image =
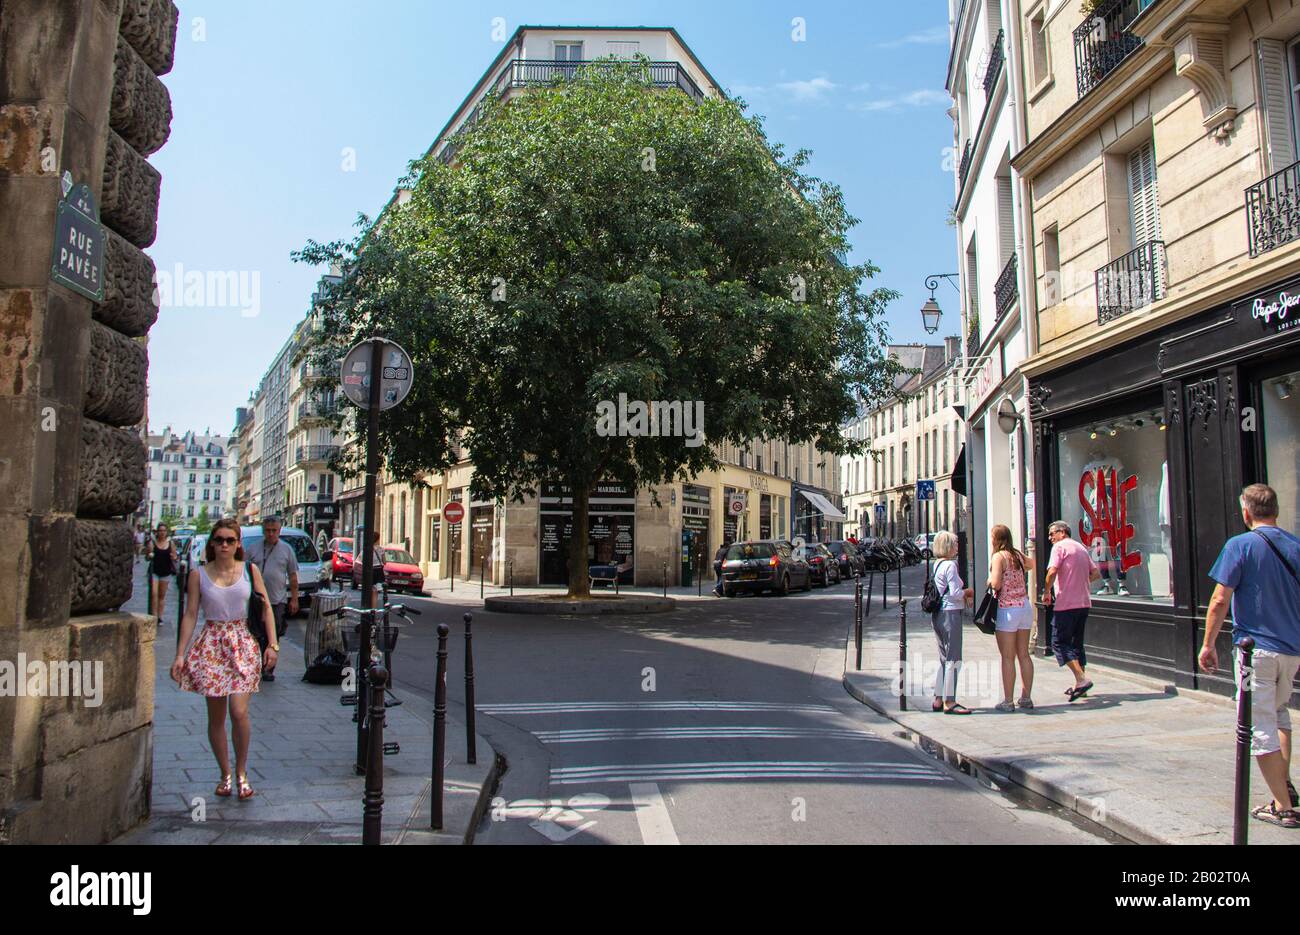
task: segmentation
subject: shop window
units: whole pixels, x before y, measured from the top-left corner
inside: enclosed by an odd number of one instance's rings
[[[1061,519],[1069,523],[1077,539],[1088,546],[1102,570],[1102,579],[1092,584],[1095,595],[1115,599],[1171,603],[1174,560],[1172,553],[1170,497],[1165,427],[1161,409],[1143,409],[1060,432],[1058,447],[1060,504],[1056,515],[1047,520]]]
[[[1279,502],[1279,525],[1292,532],[1300,528],[1300,416],[1300,371],[1296,371],[1265,381],[1263,389],[1263,422],[1265,449],[1265,469],[1267,480],[1277,493]]]

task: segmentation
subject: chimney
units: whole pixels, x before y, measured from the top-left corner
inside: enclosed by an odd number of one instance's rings
[[[960,338],[957,336],[947,336],[944,338],[945,358],[945,363],[949,363],[960,356],[961,351],[960,344]]]

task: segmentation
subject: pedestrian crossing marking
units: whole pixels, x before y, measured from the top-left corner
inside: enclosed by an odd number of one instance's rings
[[[735,725],[729,726],[664,727],[652,728],[586,728],[532,731],[533,735],[544,743],[553,744],[646,740],[724,739],[824,739],[847,740],[880,740],[872,731],[835,728],[808,728]]]

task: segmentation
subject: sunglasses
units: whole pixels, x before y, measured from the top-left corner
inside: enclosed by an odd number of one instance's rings
[[[219,537],[212,537],[212,542],[216,545],[233,545],[238,542],[238,538],[232,537],[221,536]]]

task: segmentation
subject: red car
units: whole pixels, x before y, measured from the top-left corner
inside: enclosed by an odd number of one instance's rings
[[[393,592],[408,591],[413,594],[423,594],[424,579],[417,562],[406,550],[399,546],[382,546],[384,557],[384,579],[388,591]],[[362,563],[354,562],[351,569],[352,588],[360,588],[362,575]]]
[[[337,580],[351,575],[353,566],[353,538],[338,537],[331,540],[328,544],[327,549],[332,555],[330,560],[331,564],[332,577]]]

